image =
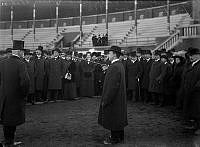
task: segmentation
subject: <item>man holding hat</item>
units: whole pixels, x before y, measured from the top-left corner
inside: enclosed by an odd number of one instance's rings
[[[28,93],[30,80],[28,74],[26,66],[24,62],[21,58],[22,55],[23,57],[22,51],[21,53],[22,48],[13,48],[12,51],[12,55],[10,55],[10,57],[0,61],[0,121],[3,126],[4,138],[5,139],[0,145],[1,146],[15,146],[21,142],[16,143],[14,140],[16,130],[16,126],[23,124],[25,121],[25,99]]]
[[[195,133],[196,135],[200,135],[200,49],[196,48],[189,48],[187,53],[190,58],[191,63],[192,63],[185,72],[183,77],[183,81],[184,103],[184,113],[187,119],[191,119],[195,120],[196,124],[196,129]]]
[[[127,116],[127,110],[126,95],[125,74],[124,68],[122,63],[119,59],[120,55],[122,54],[121,52],[121,48],[117,46],[113,46],[108,50],[109,52],[108,56],[111,63],[111,64],[108,68],[106,74],[104,82],[102,97],[100,105],[98,120],[98,123],[104,127],[104,128],[109,130],[111,131],[111,135],[108,139],[104,141],[104,144],[114,144],[119,143],[124,141],[124,127],[128,125]]]

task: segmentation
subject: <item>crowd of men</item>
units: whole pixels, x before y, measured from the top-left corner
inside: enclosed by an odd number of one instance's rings
[[[188,121],[187,127],[194,129],[196,129],[196,134],[200,134],[200,88],[200,49],[194,48],[189,48],[184,55],[180,54],[175,55],[175,51],[171,50],[167,51],[164,49],[160,51],[155,51],[153,55],[150,50],[143,50],[139,48],[135,51],[130,48],[129,47],[128,52],[124,52],[124,54],[120,54],[119,60],[123,65],[125,77],[126,91],[127,99],[134,102],[140,102],[147,104],[155,105],[161,107],[170,105],[182,110],[186,120]],[[21,50],[22,53],[20,59],[25,63],[30,81],[30,84],[28,92],[27,102],[34,104],[40,103],[55,102],[58,100],[75,100],[79,97],[90,97],[101,96],[106,73],[111,63],[108,59],[107,52],[105,52],[102,56],[100,52],[93,52],[95,53],[88,52],[85,54],[68,51],[63,51],[59,49],[54,49],[51,53],[46,51],[40,46],[39,46],[33,54],[28,50]],[[11,57],[11,50],[8,49],[6,52],[1,52],[0,62]]]
[[[105,34],[100,35],[100,33],[97,37],[95,34],[93,34],[92,39],[93,46],[108,46],[108,34],[107,33]]]

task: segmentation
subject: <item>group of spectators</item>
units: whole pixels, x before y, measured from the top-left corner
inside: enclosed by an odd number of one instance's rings
[[[100,35],[100,33],[97,37],[95,34],[93,34],[92,39],[93,46],[108,46],[108,34],[106,33],[107,34]]]
[[[200,49],[196,48],[190,48],[183,54],[177,54],[174,50],[166,51],[165,49],[157,51],[152,54],[150,50],[138,48],[136,51],[129,48],[128,51],[121,55],[119,59],[122,62],[125,72],[127,99],[133,102],[140,102],[161,107],[166,106],[173,106],[180,110],[182,110],[185,117],[187,128],[196,129],[195,134],[200,135],[200,56]],[[27,71],[30,81],[27,99],[27,103],[34,104],[41,104],[51,102],[55,102],[59,100],[74,100],[85,97],[97,97],[101,96],[106,72],[111,63],[108,59],[107,52],[102,55],[101,52],[88,52],[85,54],[69,51],[62,50],[57,48],[49,52],[45,51],[40,45],[33,54],[30,50],[21,50],[22,54],[18,55],[19,59],[17,61],[23,62]],[[12,66],[12,61],[15,55],[12,55],[12,50],[9,49],[3,52],[0,52],[0,63],[8,62],[8,66]],[[6,109],[8,112],[14,110],[5,104]],[[6,80],[8,84],[13,82],[10,78]],[[0,76],[9,76],[2,72]],[[6,70],[11,70],[15,69],[16,65],[12,68]],[[5,79],[0,79],[1,81],[5,81]],[[12,119],[18,119],[17,116]]]

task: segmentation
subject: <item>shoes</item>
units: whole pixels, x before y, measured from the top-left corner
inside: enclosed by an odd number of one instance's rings
[[[15,142],[12,144],[8,144],[4,143],[4,141],[0,143],[0,147],[20,147],[23,143],[19,141],[20,142]]]
[[[110,137],[108,138],[105,140],[104,139],[104,143],[103,141],[104,145],[109,145],[114,144],[123,143],[123,140],[122,140],[118,138],[119,139],[114,139]]]

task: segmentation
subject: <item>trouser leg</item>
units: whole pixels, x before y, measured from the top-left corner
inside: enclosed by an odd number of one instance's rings
[[[5,142],[6,145],[12,145],[14,142],[15,133],[16,129],[16,126],[3,126],[3,130],[4,134]]]

